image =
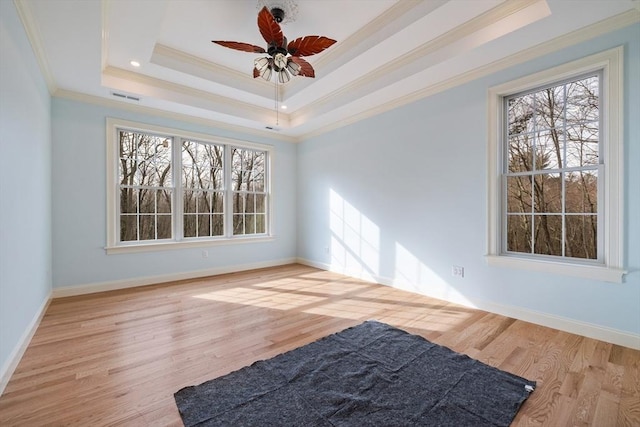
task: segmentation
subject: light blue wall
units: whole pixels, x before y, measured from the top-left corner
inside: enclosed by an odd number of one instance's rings
[[[21,339],[49,296],[51,289],[51,152],[50,95],[12,1],[0,1],[0,231],[0,374],[4,374],[9,358],[20,343]]]
[[[318,264],[348,271],[449,300],[472,303],[476,301],[556,316],[640,335],[640,25],[636,25],[503,71],[383,114],[308,140],[298,146],[298,256]],[[622,285],[548,274],[489,267],[482,256],[486,253],[487,147],[487,91],[489,87],[621,44],[625,45],[625,166],[626,266],[630,272]],[[451,277],[452,265],[464,266],[465,278]]]
[[[53,284],[54,288],[116,281],[213,269],[264,263],[294,258],[296,254],[296,219],[295,215],[296,197],[296,148],[294,144],[243,135],[224,130],[65,99],[53,98],[52,106],[53,140]],[[225,245],[133,254],[106,255],[104,248],[106,244],[106,117],[116,118],[271,145],[275,146],[275,154],[272,160],[272,182],[274,197],[275,240],[260,243]],[[208,258],[202,258],[202,250],[208,250]]]

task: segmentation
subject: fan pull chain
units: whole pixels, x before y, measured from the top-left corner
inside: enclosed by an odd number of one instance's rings
[[[278,82],[277,77],[274,81],[275,95],[275,101],[276,121],[276,126],[279,126],[279,110],[278,105],[279,101],[278,92]]]

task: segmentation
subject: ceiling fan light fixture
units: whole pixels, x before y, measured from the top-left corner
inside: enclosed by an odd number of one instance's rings
[[[286,68],[289,72],[291,75],[296,76],[300,73],[300,69],[301,69],[300,65],[296,63],[290,58],[289,59]]]
[[[281,53],[276,53],[273,60],[274,64],[275,67],[277,71],[285,69],[287,65],[287,59],[285,55]]]
[[[265,68],[260,73],[260,77],[267,81],[270,81],[272,76],[272,67],[269,66]]]
[[[267,57],[263,57],[256,59],[254,62],[255,68],[260,72],[260,76],[265,71],[263,70],[269,66],[269,58]]]
[[[291,77],[287,70],[285,69],[280,69],[282,70],[278,71],[278,79],[279,83],[283,84],[288,82],[289,81]]]

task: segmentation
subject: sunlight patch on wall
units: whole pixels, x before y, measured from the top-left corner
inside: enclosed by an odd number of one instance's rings
[[[375,281],[379,274],[380,238],[380,231],[378,226],[335,191],[330,189],[330,220],[331,240],[329,249],[331,269],[368,280]]]
[[[395,249],[396,258],[395,261],[395,271],[393,281],[393,286],[400,289],[416,292],[436,298],[454,302],[468,306],[474,305],[439,275],[421,261],[410,251],[402,245],[396,242]]]

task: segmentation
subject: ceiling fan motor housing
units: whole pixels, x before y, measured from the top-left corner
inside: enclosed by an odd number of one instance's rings
[[[284,20],[285,14],[284,10],[279,7],[275,7],[270,10],[270,11],[272,15],[277,23],[281,23]]]

